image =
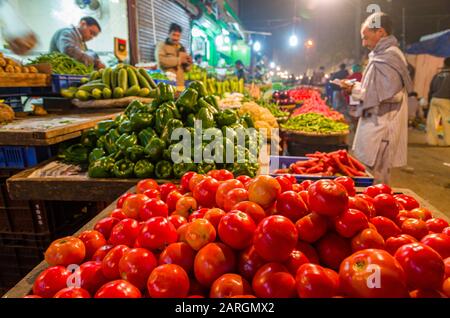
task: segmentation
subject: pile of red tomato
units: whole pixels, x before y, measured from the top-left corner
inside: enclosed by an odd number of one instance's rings
[[[229,171],[221,170],[202,175],[190,172],[184,175],[179,186],[172,184],[159,185],[153,180],[144,180],[137,185],[136,194],[125,194],[119,199],[116,210],[96,224],[94,230],[86,231],[75,237],[66,237],[53,242],[44,255],[50,267],[41,273],[34,283],[32,297],[79,298],[113,298],[256,297],[266,298],[383,297],[450,297],[450,226],[444,219],[435,218],[412,197],[400,194],[395,196],[387,185],[368,186],[362,194],[356,194],[352,178],[342,177],[335,180],[307,181],[299,184],[289,175],[276,177],[262,176],[252,179],[245,177],[235,178]],[[73,264],[80,265],[72,273],[67,267]]]

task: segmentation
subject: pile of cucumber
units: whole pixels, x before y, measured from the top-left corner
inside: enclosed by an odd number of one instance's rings
[[[80,87],[72,87],[61,90],[61,95],[66,98],[73,99],[78,99],[82,101],[109,99],[116,99],[133,96],[148,98],[155,98],[157,94],[156,90],[157,86],[145,69],[139,69],[129,65],[119,64],[114,68],[107,68],[92,72],[89,79],[85,79]]]

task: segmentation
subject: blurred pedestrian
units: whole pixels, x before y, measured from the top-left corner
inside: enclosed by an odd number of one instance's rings
[[[343,92],[340,86],[333,84],[332,85],[333,95],[332,100],[332,104],[334,109],[340,112],[345,112],[346,100]],[[339,68],[340,68],[338,72],[333,73],[331,77],[331,81],[338,79],[341,80],[346,79],[349,75],[349,73],[346,68],[346,64],[341,64]]]

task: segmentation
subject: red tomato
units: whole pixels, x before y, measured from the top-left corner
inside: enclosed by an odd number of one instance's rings
[[[115,218],[110,217],[106,217],[97,222],[97,223],[94,227],[94,229],[102,234],[106,240],[108,240],[110,236],[110,234],[113,228],[120,220]]]
[[[412,243],[400,247],[395,254],[396,259],[404,269],[409,287],[415,289],[441,289],[445,274],[445,266],[441,256],[431,248],[421,243]]]
[[[244,249],[252,245],[253,238],[256,226],[253,220],[246,213],[239,211],[233,211],[223,216],[220,222],[218,227],[218,231],[219,237],[222,242],[235,249],[239,250]]]
[[[115,280],[104,285],[99,289],[95,295],[95,298],[110,298],[108,299],[117,298],[142,298],[142,295],[138,288],[128,282],[124,280]]]
[[[400,235],[402,231],[401,230],[393,221],[385,217],[379,216],[376,217],[369,220],[376,228],[379,234],[386,240],[390,237]]]
[[[110,239],[109,237],[108,243],[115,246],[120,245],[125,245],[131,247],[133,246],[137,236],[139,234],[140,228],[139,222],[134,219],[124,219],[114,226],[111,232]]]
[[[367,200],[357,196],[355,196],[349,198],[349,209],[355,209],[360,211],[364,213],[369,219],[375,217],[376,213],[375,208],[373,203]]]
[[[79,269],[80,287],[88,291],[93,296],[101,286],[108,282],[108,279],[103,275],[102,266],[102,261],[91,261],[82,264]]]
[[[376,188],[380,190],[382,192],[380,193],[387,194],[392,194],[393,192],[391,188],[388,185],[384,184],[378,184],[374,186]]]
[[[383,250],[372,249],[368,249],[354,253],[342,262],[339,272],[340,288],[346,296],[358,298],[403,298],[408,296],[408,292],[405,277],[405,273],[400,265],[393,256]]]
[[[121,278],[129,282],[141,290],[145,288],[148,278],[153,270],[157,265],[157,261],[153,253],[145,249],[141,248],[136,248],[130,250],[124,254],[119,263],[119,269],[121,276]]]
[[[350,177],[346,176],[343,176],[336,178],[334,181],[341,184],[342,185],[346,188],[348,195],[352,197],[356,195],[355,183],[353,179]]]
[[[119,219],[120,220],[127,218],[129,218],[123,213],[122,209],[115,209],[112,213],[111,211],[110,217]]]
[[[94,254],[91,259],[92,261],[101,262],[109,251],[115,246],[111,245],[105,245],[101,247],[94,253]]]
[[[91,230],[89,232],[89,230],[81,233],[78,237],[84,244],[86,251],[86,259],[91,259],[95,252],[100,248],[105,245],[106,245],[106,241],[104,237],[100,232]]]
[[[450,237],[444,234],[440,233],[437,233],[433,234],[429,234],[422,238],[420,242],[432,248],[437,252],[438,252],[443,259],[450,257]]]
[[[261,267],[266,263],[264,259],[256,253],[254,246],[250,246],[250,247],[240,253],[238,263],[238,273],[248,280],[252,280],[257,271]]]
[[[233,207],[232,210],[238,210],[243,212],[247,214],[252,218],[256,225],[258,225],[266,216],[266,214],[263,208],[257,204],[253,202],[247,201],[242,201],[244,202],[240,202]]]
[[[312,212],[323,215],[327,216],[334,217],[338,216],[344,213],[348,208],[348,195],[345,187],[340,184],[330,180],[319,180],[310,186],[308,190],[309,198],[309,207]]]
[[[158,189],[149,189],[151,190],[146,190],[143,194],[149,198],[150,199],[155,199],[153,198],[161,199],[161,197],[160,193]]]
[[[301,218],[308,214],[308,209],[305,203],[299,194],[293,191],[287,191],[279,195],[276,203],[276,207],[278,214],[285,216],[293,222],[295,222]]]
[[[447,278],[444,282],[442,288],[442,290],[446,297],[450,298],[450,278]]]
[[[169,213],[169,208],[167,204],[163,201],[159,199],[153,198],[155,199],[149,199],[142,207],[139,212],[139,216],[141,221],[146,221],[154,217],[162,217],[167,218]],[[177,193],[181,196],[182,195],[177,192],[175,193]]]
[[[232,210],[235,205],[241,202],[244,202],[249,200],[249,195],[247,190],[246,189],[236,188],[238,189],[233,189],[226,194],[224,198],[224,203],[223,207],[226,212],[228,212]]]
[[[103,274],[107,279],[112,280],[117,279],[121,277],[119,270],[119,263],[121,259],[130,249],[128,246],[122,245],[118,245],[109,251],[107,255],[104,258],[102,262],[102,270]]]
[[[299,193],[302,191],[304,191],[304,188],[299,184],[293,184],[292,187],[292,191]]]
[[[428,230],[427,225],[424,221],[416,219],[410,218],[409,218],[402,223],[402,231],[404,234],[408,234],[414,237],[418,240],[422,239],[422,238],[428,234]]]
[[[409,211],[408,212],[408,217],[411,218],[422,219],[420,220],[426,221],[432,218],[433,217],[431,211],[425,208],[416,208]]]
[[[350,238],[354,236],[359,232],[368,227],[368,220],[366,216],[363,212],[357,210],[349,209],[335,219],[335,229],[338,234],[346,238]]]
[[[280,185],[281,189],[281,193],[283,193],[287,191],[292,191],[293,184],[292,182],[287,176],[283,175],[282,176],[278,176],[275,178],[278,182]]]
[[[215,206],[216,200],[216,193],[220,183],[215,179],[210,177],[206,177],[206,178],[198,183],[195,187],[193,191],[193,197],[197,200],[198,204],[202,206],[211,208]]]
[[[307,206],[309,210],[309,195],[308,191],[304,190],[302,191],[299,192],[299,193],[303,201]]]
[[[450,227],[446,227],[446,228],[442,230],[442,233],[447,235],[450,236]]]
[[[189,223],[194,221],[195,220],[200,219],[204,219],[204,217],[206,213],[209,209],[207,208],[202,208],[194,212],[189,216],[188,221]]]
[[[147,201],[149,200],[148,197],[143,194],[138,194],[130,196],[124,201],[124,202],[122,210],[125,215],[129,218],[135,219],[139,219],[139,214],[142,209]]]
[[[210,243],[202,248],[196,255],[194,263],[194,270],[195,276],[199,283],[206,287],[210,287],[215,280],[224,274],[234,272],[236,265],[236,258],[233,251],[226,245],[219,243]]]
[[[152,251],[162,250],[168,245],[177,241],[177,231],[173,225],[166,218],[162,217],[154,217],[145,222],[138,235],[136,239],[135,246],[144,248],[148,249]]]
[[[195,253],[196,253],[187,243],[183,242],[179,242],[177,243],[173,243],[168,246],[160,255],[159,260],[159,265],[168,264],[175,264],[181,266],[187,273],[191,273],[193,269],[194,265]]]
[[[179,191],[178,190],[178,188],[175,184],[171,183],[166,183],[159,186],[159,191],[161,196],[161,200],[166,201],[167,197],[169,194],[171,192],[175,190]]]
[[[316,246],[319,256],[321,263],[330,268],[336,270],[338,270],[341,263],[345,258],[352,254],[350,241],[334,233],[329,233],[319,240]]]
[[[363,199],[367,201],[372,204],[374,204],[374,197],[372,197],[366,194],[357,194],[355,197]]]
[[[240,181],[241,183],[245,185],[253,180],[252,179],[252,178],[248,176],[243,175],[241,176],[236,177],[236,180]]]
[[[310,186],[314,183],[312,180],[303,180],[305,181],[301,182],[301,186],[307,191]]]
[[[413,237],[407,234],[400,234],[400,235],[389,237],[386,241],[385,249],[392,255],[394,255],[397,250],[402,246],[408,244],[417,242],[417,240]]]
[[[51,298],[59,291],[67,287],[67,282],[71,274],[65,267],[61,266],[52,266],[43,271],[36,279],[33,285],[33,294],[45,298]]]
[[[233,190],[234,189],[240,188],[244,189],[244,185],[239,181],[235,179],[231,180],[228,180],[221,183],[218,188],[216,194],[216,203],[218,207],[223,209],[224,207],[225,201],[225,197],[229,191]]]
[[[305,254],[305,255],[311,263],[315,264],[319,264],[319,257],[316,251],[316,249],[309,244],[301,241],[300,240],[297,244],[295,249],[294,250],[294,251],[297,250]]]
[[[397,225],[401,227],[404,221],[412,217],[408,216],[410,215],[410,212],[405,210],[400,210],[398,215],[397,216],[395,221]]]
[[[212,177],[218,181],[226,181],[232,179],[234,179],[234,176],[230,171],[226,170],[212,170],[207,173],[207,177],[208,176]]]
[[[204,218],[210,222],[213,225],[217,232],[218,230],[218,226],[222,217],[226,215],[226,212],[218,208],[213,208],[215,209],[209,209],[208,212],[205,213]]]
[[[450,257],[448,257],[444,260],[445,268],[445,276],[446,278],[450,277]]]
[[[174,264],[164,264],[154,269],[148,279],[147,285],[147,289],[150,297],[155,298],[184,298],[188,296],[189,290],[189,278],[187,274],[182,267]]]
[[[252,285],[255,295],[260,298],[293,298],[296,294],[296,283],[294,278],[288,271],[286,267],[278,263],[268,263],[259,269],[253,278]]]
[[[380,194],[374,198],[374,204],[377,216],[383,216],[388,218],[392,220],[396,220],[396,218],[399,212],[399,209],[395,200],[393,196],[389,194]]]
[[[189,228],[189,223],[185,223],[187,224],[184,224],[177,229],[177,233],[178,241],[181,242],[185,242],[185,236],[188,226]]]
[[[297,292],[300,298],[331,298],[338,295],[339,283],[339,275],[335,271],[313,264],[303,264],[298,270],[296,274],[296,284]]]
[[[374,198],[378,195],[383,194],[383,192],[378,188],[374,186],[370,186],[365,189],[364,188],[363,194],[364,194],[372,198]]]
[[[298,240],[298,235],[294,224],[290,220],[283,216],[275,215],[263,219],[256,229],[254,236],[254,245],[257,253],[267,261],[277,261],[282,262],[287,260],[295,247]]]
[[[180,186],[182,191],[186,193],[190,191],[189,184],[190,181],[193,176],[198,174],[195,172],[187,172],[187,173],[183,175],[180,181]]]
[[[136,193],[139,194],[143,194],[145,191],[159,188],[158,184],[155,180],[151,179],[147,179],[139,181],[136,187]]]
[[[209,221],[205,219],[197,219],[187,225],[187,229],[185,235],[185,240],[193,250],[197,251],[208,244],[214,242],[216,239],[217,234],[215,229],[213,225]]]
[[[206,175],[196,174],[192,176],[189,181],[189,188],[190,192],[193,192],[198,183],[199,183],[203,180],[207,178],[207,176]]]
[[[197,201],[192,197],[184,197],[179,200],[178,201],[176,205],[176,211],[171,215],[178,215],[182,216],[187,219],[191,213],[193,213],[198,207]]]
[[[285,262],[283,263],[287,268],[290,273],[294,276],[298,273],[297,272],[298,268],[304,264],[310,263],[309,259],[308,259],[304,253],[297,249],[294,249],[290,255],[289,259]]]
[[[90,293],[86,290],[82,288],[76,287],[68,287],[61,290],[55,294],[53,298],[73,298],[71,299],[78,298],[91,298],[91,297]]]
[[[362,231],[353,238],[351,243],[352,247],[352,251],[355,252],[362,250],[369,249],[385,249],[385,242],[383,238],[376,230],[368,228]]]
[[[170,213],[176,210],[176,202],[184,196],[177,190],[173,190],[175,191],[170,192],[167,197],[166,202],[168,208],[168,212],[170,212]]]
[[[126,193],[122,195],[118,200],[116,206],[116,208],[121,209],[122,209],[124,201],[129,197],[134,194],[132,193]]]
[[[436,233],[441,233],[445,228],[449,226],[449,223],[445,220],[441,218],[433,218],[426,221],[426,225],[429,231]]]
[[[427,289],[427,290],[422,289],[418,289],[411,292],[410,293],[410,297],[413,298],[447,298],[442,293],[436,290],[431,290]]]
[[[177,215],[173,214],[167,218],[169,222],[173,224],[176,229],[177,229],[181,226],[187,223],[187,219],[180,215]]]
[[[275,178],[265,175],[261,175],[256,178],[250,183],[248,191],[249,193],[249,201],[254,202],[258,204],[265,209],[270,207],[273,205],[281,191],[281,186]]]
[[[83,242],[79,239],[74,237],[70,236],[53,241],[47,249],[45,253],[45,260],[50,266],[54,266],[58,265],[67,266],[73,264],[80,264],[85,259],[86,253],[86,249]]]
[[[297,221],[295,225],[297,229],[299,239],[306,242],[311,243],[315,242],[325,235],[328,229],[328,222],[326,217],[315,213],[312,213],[306,216],[305,216]]]
[[[250,285],[242,276],[235,274],[225,274],[220,277],[212,284],[210,292],[210,298],[228,298],[239,295],[251,294],[252,290]]]
[[[407,210],[412,210],[420,207],[420,205],[417,201],[416,199],[411,196],[403,194],[396,194],[398,195],[394,195],[395,201],[399,203]]]

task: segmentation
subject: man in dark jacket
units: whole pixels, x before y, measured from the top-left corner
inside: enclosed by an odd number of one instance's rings
[[[58,30],[51,39],[50,48],[50,52],[58,52],[63,53],[86,65],[93,65],[97,70],[106,67],[101,61],[97,54],[92,51],[88,50],[86,43],[98,36],[101,31],[101,27],[97,20],[91,17],[85,17],[80,20],[80,24],[76,27],[74,26]]]
[[[444,146],[450,146],[450,57],[447,57],[444,62],[444,66],[440,72],[436,74],[432,81],[429,94],[430,109],[428,114],[427,125],[427,143],[434,146],[439,145],[439,141],[437,129],[441,121],[444,128]]]

